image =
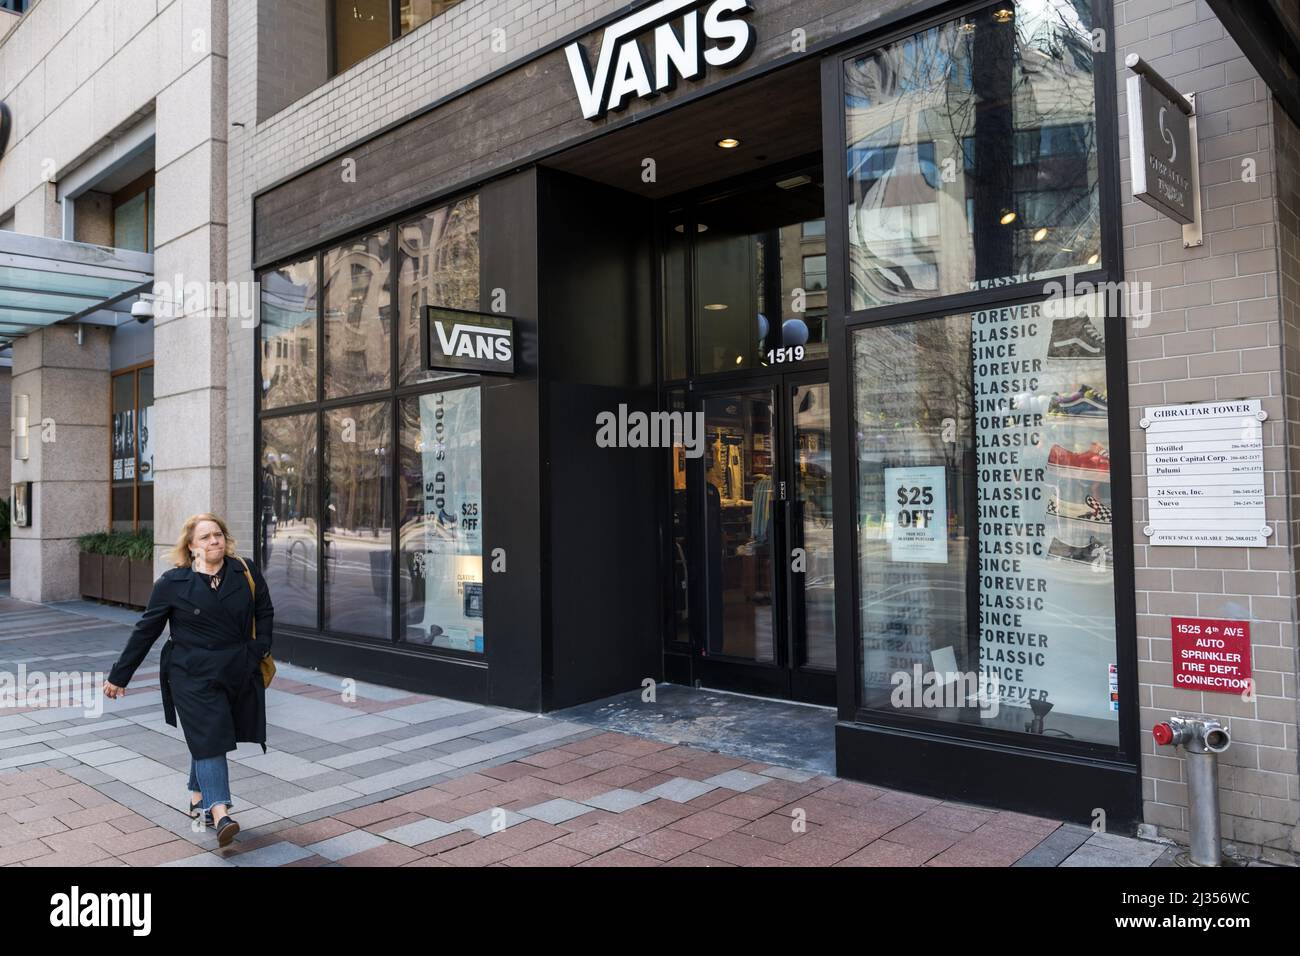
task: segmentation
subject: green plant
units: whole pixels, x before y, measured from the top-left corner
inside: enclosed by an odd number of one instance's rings
[[[109,553],[105,550],[109,532],[104,531],[83,534],[77,538],[77,545],[80,552],[95,555],[101,555]]]
[[[147,561],[152,561],[154,544],[152,530],[143,529],[132,535],[129,545],[129,556],[132,560]]]
[[[85,534],[77,538],[77,544],[80,551],[84,553],[118,557],[126,557],[133,560],[153,560],[153,536],[150,530],[145,529],[138,532],[110,531],[102,531]]]

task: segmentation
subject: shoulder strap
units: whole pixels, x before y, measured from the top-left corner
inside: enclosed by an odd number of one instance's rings
[[[235,555],[236,560],[240,563],[244,575],[249,586],[252,597],[255,599],[256,593],[256,585],[249,569],[246,563],[242,557]],[[256,621],[254,615],[252,626],[252,639],[256,640]]]

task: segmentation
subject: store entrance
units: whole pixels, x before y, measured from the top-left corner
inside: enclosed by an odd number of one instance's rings
[[[679,603],[673,641],[689,634],[692,681],[702,686],[833,705],[835,698],[834,584],[824,206],[819,157],[811,157],[669,202],[663,206],[664,376],[670,405],[695,412],[702,423],[703,447],[674,482],[674,527]]]
[[[697,565],[701,570],[702,625],[696,652],[696,679],[701,685],[826,704],[834,703],[834,583],[829,388],[822,371],[749,378],[744,384],[706,388],[700,396],[704,427],[704,452],[688,486],[695,490]]]

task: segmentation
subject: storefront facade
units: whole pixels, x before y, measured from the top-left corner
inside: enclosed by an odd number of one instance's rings
[[[1279,858],[1296,851],[1295,563],[1290,538],[1288,362],[1296,271],[1292,205],[1273,177],[1295,158],[1295,124],[1207,8],[1035,0],[995,5],[721,1],[642,4],[537,23],[503,5],[461,3],[414,31],[264,117],[262,47],[281,40],[280,24],[231,19],[231,37],[259,45],[247,68],[231,64],[230,115],[257,109],[259,122],[231,135],[229,275],[260,283],[257,327],[228,330],[228,495],[237,537],[254,541],[277,600],[277,644],[286,659],[386,683],[510,707],[547,711],[666,680],[835,706],[841,775],[1121,829],[1145,823],[1177,837],[1187,826],[1180,758],[1152,746],[1149,726],[1175,712],[1222,714],[1237,738],[1222,783],[1227,838]],[[1147,406],[1260,399],[1268,544],[1252,548],[1152,545],[1142,417]],[[1185,248],[1179,228],[1130,197],[1122,58],[1132,51],[1198,95],[1205,244]],[[1169,627],[1177,616],[1250,620],[1255,697],[1175,689]],[[461,70],[428,69],[460,42],[477,52]],[[399,92],[374,101],[354,99],[392,77]]]

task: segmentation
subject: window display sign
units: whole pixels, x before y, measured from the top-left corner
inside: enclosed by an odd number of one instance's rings
[[[422,338],[425,355],[424,368],[431,370],[514,374],[514,343],[513,320],[500,316],[431,306],[427,306],[425,312],[425,326]]]
[[[112,417],[112,446],[113,450],[112,467],[113,481],[132,480],[135,476],[134,413],[132,409],[125,409],[114,413]]]
[[[139,477],[142,482],[153,482],[153,446],[151,440],[150,424],[152,416],[153,404],[141,408],[139,412]]]
[[[1251,651],[1249,622],[1243,621],[1172,617],[1171,622],[1173,669],[1173,685],[1178,688],[1222,693],[1241,694],[1251,687]]]
[[[12,524],[17,527],[31,527],[31,498],[32,482],[20,482],[12,485]]]
[[[1262,422],[1268,417],[1259,400],[1242,400],[1147,408],[1139,424],[1145,429],[1149,519],[1144,531],[1152,545],[1207,545],[1237,547],[1265,547],[1273,529],[1266,524]]]
[[[942,467],[884,468],[886,501],[893,505],[892,516],[886,527],[886,535],[890,542],[890,560],[895,561],[908,561],[924,563],[946,563],[948,559],[947,532],[946,469]]]
[[[478,653],[484,652],[482,531],[481,418],[480,389],[472,388],[426,394],[407,401],[418,406],[418,438],[415,445],[420,470],[410,476],[420,482],[418,511],[402,525],[402,547],[407,555],[412,591],[407,604],[405,634],[406,641]]]
[[[1089,296],[973,312],[971,320],[980,571],[980,661],[982,673],[998,680],[1004,706],[1043,708],[1090,721],[1115,721],[1111,673],[1115,657],[1114,576],[1105,348],[1100,297]]]

